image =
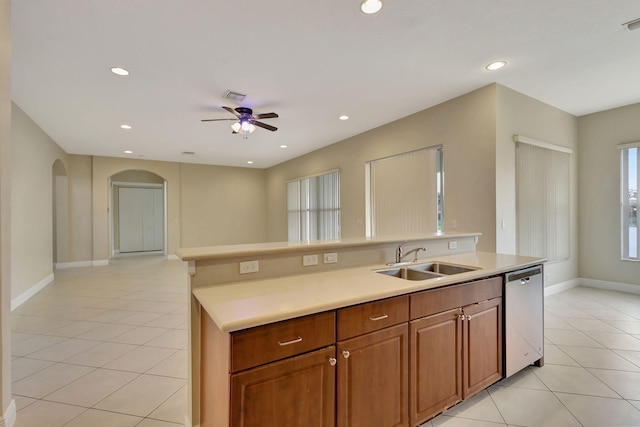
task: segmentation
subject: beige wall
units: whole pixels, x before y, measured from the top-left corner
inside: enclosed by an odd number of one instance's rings
[[[342,237],[365,237],[365,162],[372,160],[429,146],[442,144],[444,148],[445,196],[445,230],[452,231],[452,219],[457,221],[457,231],[483,232],[478,246],[479,250],[491,251],[495,250],[495,101],[496,85],[491,85],[452,100],[276,166],[266,170],[268,199],[267,214],[267,240],[272,241],[287,241],[286,181],[292,179],[337,168],[341,170],[341,213]]]
[[[12,113],[12,195],[11,199],[12,219],[11,223],[12,233],[12,296],[16,297],[37,284],[53,272],[53,190],[53,164],[59,159],[66,170],[67,154],[23,112],[17,105],[13,104]],[[66,258],[66,254],[58,254],[61,258]]]
[[[92,234],[93,230],[92,225],[93,220],[92,213],[92,159],[90,156],[78,155],[68,155],[68,165],[67,172],[69,180],[69,224],[71,224],[69,231],[69,251],[68,262],[85,262],[93,260],[93,241]]]
[[[267,198],[264,181],[265,171],[258,169],[185,164],[180,164],[182,219],[181,228],[182,246],[187,247],[259,242],[266,242],[266,212]]]
[[[151,172],[164,178],[167,182],[167,254],[174,254],[180,244],[180,223],[181,219],[180,196],[180,163],[104,157],[93,157],[93,173],[92,186],[93,198],[92,202],[93,218],[93,260],[104,261],[111,259],[111,250],[112,228],[110,223],[109,210],[110,187],[109,178],[115,174],[127,170],[143,170]]]
[[[12,109],[10,76],[11,72],[11,0],[0,0],[0,405],[0,422],[5,424],[4,416],[15,417],[15,407],[12,401],[11,388],[11,359],[10,342],[11,334],[10,317],[11,295],[11,150]],[[7,411],[13,407],[13,411]]]
[[[514,135],[518,134],[570,148],[575,151],[571,156],[571,185],[570,220],[571,256],[568,261],[547,264],[545,271],[547,277],[545,285],[549,286],[578,278],[578,138],[576,117],[546,104],[505,87],[497,85],[496,126],[496,182],[496,248],[497,252],[516,254],[515,153]],[[501,221],[504,221],[505,229],[501,229]]]
[[[580,146],[579,160],[580,168],[579,174],[580,190],[579,198],[581,251],[580,264],[580,276],[584,278],[629,284],[640,285],[640,262],[621,260],[620,199],[620,154],[616,144],[640,141],[640,103],[580,117],[578,123]]]

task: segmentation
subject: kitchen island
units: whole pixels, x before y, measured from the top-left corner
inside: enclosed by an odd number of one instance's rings
[[[409,238],[357,242],[317,244],[295,249],[255,247],[238,252],[228,248],[210,250],[210,256],[181,253],[183,259],[190,261],[192,291],[191,326],[190,424],[203,426],[304,425],[331,426],[366,425],[415,425],[502,378],[502,275],[518,269],[541,264],[541,259],[474,251],[477,233],[413,238],[405,246],[427,247],[426,256],[403,267],[427,264],[432,261],[470,267],[469,271],[422,280],[408,280],[376,272],[387,267],[383,261],[393,260],[398,245]],[[280,263],[278,274],[253,280],[241,280],[251,275],[229,277],[229,263],[240,271],[239,263],[252,258],[260,259],[259,266]],[[339,260],[336,267],[330,262],[315,269],[303,266],[303,254],[328,252]],[[206,273],[210,286],[197,274],[201,270],[217,268],[227,282],[215,283],[212,272]]]

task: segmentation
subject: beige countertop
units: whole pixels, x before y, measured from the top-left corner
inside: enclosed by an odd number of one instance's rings
[[[279,254],[315,250],[342,249],[352,247],[360,247],[394,242],[430,240],[440,240],[467,237],[479,237],[482,233],[454,233],[448,232],[417,235],[380,237],[370,238],[365,237],[343,238],[335,240],[309,241],[275,242],[228,245],[219,246],[184,248],[178,249],[177,254],[183,261],[188,261],[224,259],[236,256],[250,256]]]
[[[372,270],[387,268],[384,264],[338,270],[327,272],[250,281],[196,288],[192,292],[199,302],[219,328],[225,332],[230,332],[338,308],[462,282],[524,268],[543,263],[545,259],[483,252],[471,252],[460,254],[443,256],[420,260],[417,264],[434,261],[477,267],[477,270],[423,281],[411,281],[376,273]]]

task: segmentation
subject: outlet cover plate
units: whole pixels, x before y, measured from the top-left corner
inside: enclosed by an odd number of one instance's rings
[[[253,261],[240,262],[240,274],[244,274],[258,272],[259,270],[259,260],[255,260]]]
[[[303,266],[311,266],[318,265],[318,255],[304,255],[303,258]]]

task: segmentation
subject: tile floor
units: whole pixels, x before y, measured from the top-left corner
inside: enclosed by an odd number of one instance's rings
[[[55,281],[24,304],[12,312],[12,389],[18,410],[16,427],[130,427],[183,427],[187,401],[187,276],[185,264],[180,261],[168,261],[158,255],[114,259],[109,266],[55,270]]]
[[[186,268],[181,261],[166,261],[160,257],[115,258],[109,266],[57,270],[54,282],[12,313],[13,391],[18,410],[17,427],[102,427],[167,427],[183,425],[186,406]],[[556,426],[640,426],[640,295],[579,287],[545,298],[545,367],[529,367],[507,380],[503,380],[423,425],[428,427]]]

